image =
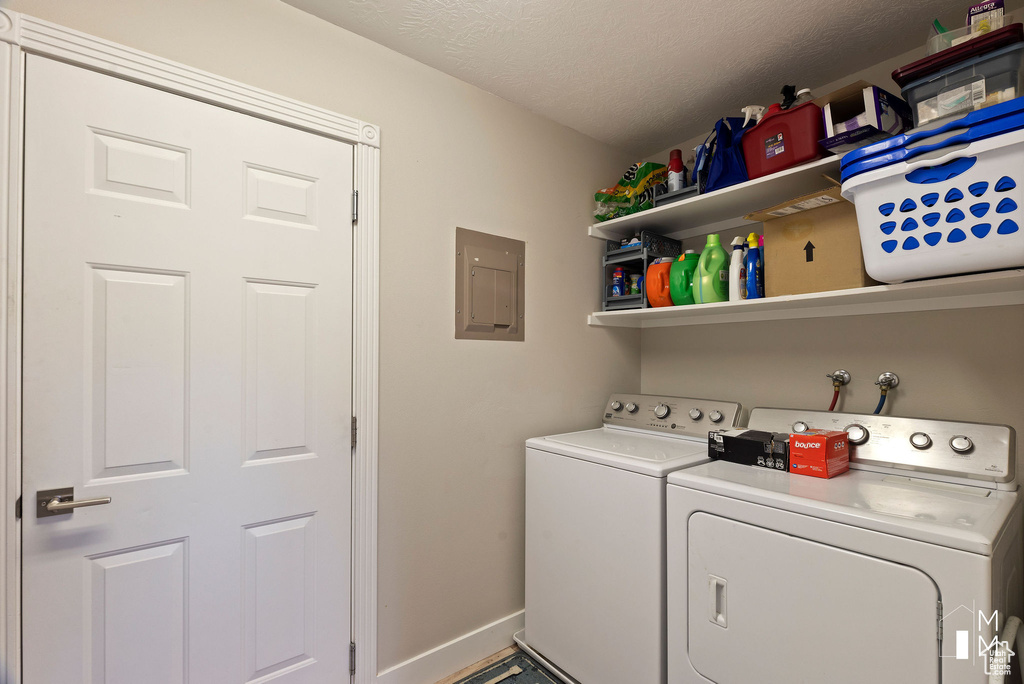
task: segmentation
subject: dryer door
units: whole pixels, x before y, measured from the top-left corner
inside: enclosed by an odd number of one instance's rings
[[[688,566],[689,626],[688,655],[695,670],[717,684],[791,684],[798,682],[862,683],[867,682],[914,682],[922,684],[939,681],[939,642],[937,638],[937,589],[930,577],[916,569],[704,513],[695,513],[689,518]]]

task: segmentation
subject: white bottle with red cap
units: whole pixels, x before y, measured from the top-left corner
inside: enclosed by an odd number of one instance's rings
[[[670,151],[670,156],[668,168],[668,192],[674,192],[683,189],[685,173],[681,150],[675,149]]]

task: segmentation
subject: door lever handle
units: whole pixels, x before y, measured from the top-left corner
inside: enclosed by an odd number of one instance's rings
[[[108,504],[112,501],[111,497],[98,497],[90,499],[74,500],[74,488],[60,488],[49,490],[41,490],[37,492],[37,517],[49,517],[59,515],[69,514],[78,508]]]

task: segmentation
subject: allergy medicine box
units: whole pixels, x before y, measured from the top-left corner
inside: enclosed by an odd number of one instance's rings
[[[849,470],[849,450],[848,433],[841,431],[809,430],[807,432],[790,434],[789,443],[789,471],[795,474],[808,475],[821,478],[830,478]]]

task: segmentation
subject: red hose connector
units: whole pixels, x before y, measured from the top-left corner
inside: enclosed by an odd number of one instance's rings
[[[851,378],[850,374],[845,370],[839,369],[831,373],[825,375],[832,381],[834,391],[832,401],[827,411],[834,411],[838,401],[841,387],[850,382]]]

